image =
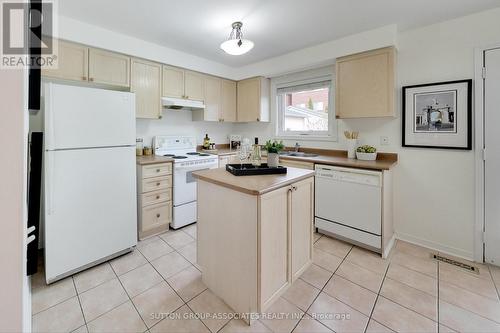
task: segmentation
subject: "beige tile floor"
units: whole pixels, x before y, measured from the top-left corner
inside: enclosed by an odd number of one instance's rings
[[[298,332],[438,332],[500,332],[500,268],[479,265],[479,274],[474,274],[444,263],[439,263],[430,258],[430,250],[399,241],[387,261],[378,255],[319,234],[315,234],[314,263],[268,311],[275,317],[262,318],[249,328],[241,320],[197,317],[193,314],[218,313],[232,313],[227,305],[208,290],[201,281],[201,273],[196,265],[196,225],[176,231],[171,231],[139,243],[133,252],[48,286],[44,282],[43,272],[33,277],[32,325],[34,332]]]

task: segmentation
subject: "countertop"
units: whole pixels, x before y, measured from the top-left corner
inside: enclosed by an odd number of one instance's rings
[[[136,156],[136,163],[139,165],[145,165],[152,164],[169,162],[173,162],[175,160],[173,159],[168,157],[153,155],[145,156],[147,155],[144,155],[140,156]]]
[[[397,154],[395,157],[391,156],[385,156],[379,153],[376,161],[367,161],[355,159],[350,159],[345,156],[321,155],[314,157],[304,157],[284,156],[280,156],[280,159],[287,160],[291,160],[314,163],[317,164],[323,164],[337,166],[357,168],[365,169],[378,170],[388,170],[397,164]]]
[[[379,152],[376,161],[366,161],[355,159],[351,159],[347,158],[347,151],[339,150],[316,149],[310,148],[301,148],[299,152],[313,153],[319,156],[313,157],[279,156],[281,160],[286,160],[307,162],[317,164],[322,164],[346,167],[358,168],[376,170],[389,170],[397,164],[398,159],[398,155],[394,153],[387,153]],[[231,150],[228,145],[221,145],[216,147],[216,152],[211,152],[211,153],[219,156],[232,155],[236,154],[236,150]],[[267,156],[267,154],[264,150],[263,156]]]
[[[200,180],[212,183],[241,192],[253,195],[261,195],[310,177],[314,176],[314,171],[289,167],[287,169],[287,174],[248,176],[234,176],[223,168],[206,170],[193,172],[193,176]]]

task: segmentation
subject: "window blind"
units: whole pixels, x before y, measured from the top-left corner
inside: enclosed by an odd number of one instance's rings
[[[302,84],[277,88],[277,94],[281,94],[292,93],[296,92],[312,90],[330,87],[331,85],[331,80],[324,80],[326,81],[314,82],[315,83]]]

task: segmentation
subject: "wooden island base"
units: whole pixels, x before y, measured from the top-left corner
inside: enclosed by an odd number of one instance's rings
[[[237,313],[243,315],[245,321],[250,324],[249,314],[258,314],[266,311],[309,266],[312,261],[313,231],[313,207],[314,185],[313,171],[288,168],[288,175],[276,175],[236,177],[222,169],[217,169],[198,172],[194,175],[198,180],[198,218],[197,235],[198,263],[201,268],[203,281],[211,291],[219,297]],[[248,181],[248,187],[244,186]]]

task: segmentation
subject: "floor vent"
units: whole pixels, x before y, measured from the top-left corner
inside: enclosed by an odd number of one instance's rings
[[[475,266],[470,265],[454,260],[438,254],[431,254],[431,257],[436,260],[442,262],[452,265],[453,265],[473,273],[479,274],[479,268]]]

